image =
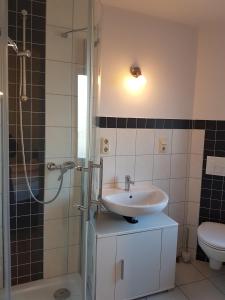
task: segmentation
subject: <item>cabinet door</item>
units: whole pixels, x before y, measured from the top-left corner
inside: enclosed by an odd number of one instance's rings
[[[120,300],[135,299],[149,294],[155,291],[159,290],[160,257],[161,253],[161,230],[157,230],[153,231],[150,231],[120,236],[117,237],[117,245],[116,268],[116,279],[115,300]]]
[[[97,240],[97,244],[96,265],[96,300],[114,300],[116,273],[115,275],[116,267],[116,236],[113,237],[101,238]]]

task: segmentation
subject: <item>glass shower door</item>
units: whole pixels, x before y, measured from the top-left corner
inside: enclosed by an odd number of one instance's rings
[[[0,3],[0,300],[9,299],[11,280],[10,274],[9,235],[9,222],[8,201],[9,197],[8,192],[8,112],[7,89],[7,44],[8,40],[7,19],[7,1],[1,0]]]

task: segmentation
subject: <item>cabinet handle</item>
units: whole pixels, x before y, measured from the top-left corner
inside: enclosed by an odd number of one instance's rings
[[[124,260],[121,260],[121,280],[125,279],[124,278]]]

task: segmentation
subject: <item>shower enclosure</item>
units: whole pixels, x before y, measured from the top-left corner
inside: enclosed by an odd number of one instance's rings
[[[94,119],[96,76],[96,60],[99,44],[98,27],[94,22],[94,3],[90,0],[0,0],[0,54],[1,146],[0,160],[1,170],[0,205],[2,219],[0,227],[1,240],[0,259],[0,299],[11,299],[20,300],[28,298],[33,299],[77,299],[82,300],[91,299],[91,271],[94,263],[92,253],[87,248],[91,249],[88,230],[96,202],[92,201],[95,192],[93,187],[102,166],[99,162],[93,161],[95,157],[94,148],[95,136]]]

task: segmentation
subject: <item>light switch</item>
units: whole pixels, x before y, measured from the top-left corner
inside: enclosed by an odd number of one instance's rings
[[[160,138],[159,141],[159,153],[167,153],[167,149],[168,145],[166,139],[162,138]]]

